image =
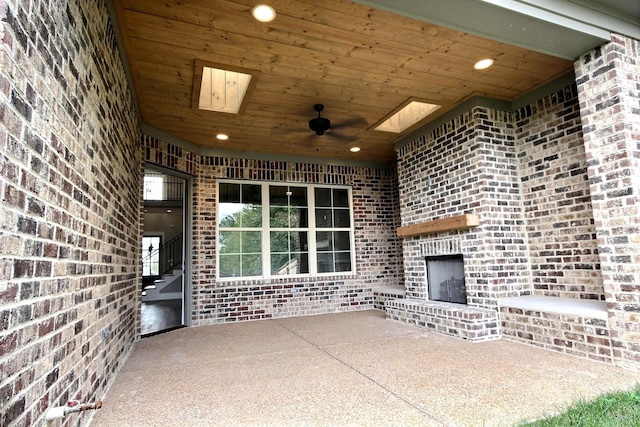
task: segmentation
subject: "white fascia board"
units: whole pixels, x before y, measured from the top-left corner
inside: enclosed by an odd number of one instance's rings
[[[371,7],[388,11],[441,26],[454,29],[509,44],[570,60],[574,60],[589,50],[608,42],[610,38],[610,31],[601,28],[545,9],[532,6],[533,2],[529,3],[513,0],[407,0],[403,1],[391,0],[353,0]],[[557,2],[564,4],[566,0]]]
[[[611,32],[622,34],[640,40],[640,15],[629,15],[624,15],[615,11],[608,11],[606,7],[602,6],[598,9],[595,4],[581,0],[575,1],[563,0],[479,0],[484,2],[552,23],[584,33],[599,37],[607,38]],[[632,0],[635,4],[640,6],[640,1]],[[640,9],[637,5],[636,9]]]

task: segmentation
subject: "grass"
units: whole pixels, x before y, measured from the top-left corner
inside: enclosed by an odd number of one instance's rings
[[[584,401],[578,402],[562,413],[558,415],[519,425],[521,427],[555,427],[564,426],[587,427],[635,427],[640,426],[640,384],[630,391],[606,394],[588,402]]]

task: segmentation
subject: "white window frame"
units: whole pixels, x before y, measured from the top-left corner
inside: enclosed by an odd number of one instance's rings
[[[220,277],[220,247],[216,244],[216,277],[218,281],[227,281],[294,278],[299,277],[326,277],[350,275],[356,274],[355,234],[353,200],[352,186],[336,185],[311,184],[292,182],[282,182],[260,181],[225,179],[219,179],[216,183],[216,192],[218,196],[216,202],[216,243],[219,239],[221,229],[220,224],[220,183],[255,185],[261,185],[262,215],[261,239],[262,257],[262,276],[246,276]],[[294,187],[303,187],[307,189],[308,228],[300,228],[292,227],[286,229],[290,231],[308,230],[308,238],[309,273],[278,275],[271,275],[270,257],[270,231],[269,190],[269,186]],[[319,273],[317,267],[316,231],[348,231],[350,238],[350,251],[351,271],[346,271]],[[347,189],[349,207],[350,227],[336,227],[328,228],[316,227],[315,207],[315,188],[338,189]],[[243,227],[222,230],[247,231]],[[274,230],[284,230],[279,227]]]

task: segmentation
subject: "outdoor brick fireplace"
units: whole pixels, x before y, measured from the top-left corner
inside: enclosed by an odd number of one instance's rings
[[[403,240],[404,273],[406,294],[404,299],[389,300],[385,306],[388,317],[431,329],[435,331],[475,341],[501,338],[501,331],[498,316],[498,302],[500,298],[517,297],[531,293],[531,280],[517,164],[514,130],[510,113],[473,106],[468,111],[454,118],[449,122],[398,148],[398,173],[402,225],[397,232]],[[455,274],[429,282],[434,274],[430,261],[437,267],[439,262],[451,263]],[[441,285],[446,289],[446,297],[442,296]]]
[[[569,84],[530,105],[514,108],[512,104],[491,103],[487,107],[482,99],[473,100],[420,134],[397,144],[400,216],[401,224],[396,233],[402,239],[405,297],[385,301],[387,317],[420,326],[441,333],[476,341],[506,337],[546,348],[603,361],[614,359],[617,355],[610,338],[606,304],[598,253],[576,88]],[[431,261],[455,260],[454,274],[432,273]]]
[[[468,296],[481,294],[480,289],[474,289],[478,283],[466,269],[464,252],[469,250],[460,235],[448,236],[437,236],[422,236],[405,241],[405,248],[412,252],[412,260],[407,260],[405,251],[405,265],[412,265],[411,277],[416,279],[413,286],[407,288],[407,298],[388,301],[385,306],[389,318],[413,324],[446,334],[474,341],[500,338],[500,332],[496,309],[478,306],[471,297],[468,301]],[[466,286],[468,281],[472,287]]]

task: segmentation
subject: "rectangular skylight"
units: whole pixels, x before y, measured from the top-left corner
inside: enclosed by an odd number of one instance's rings
[[[239,71],[213,67],[202,65],[202,77],[200,83],[198,103],[198,108],[206,110],[236,114],[240,111],[244,98],[247,93],[252,79],[252,75]]]
[[[390,117],[373,129],[380,131],[396,133],[400,133],[427,117],[442,106],[418,101],[411,101],[396,112]]]

